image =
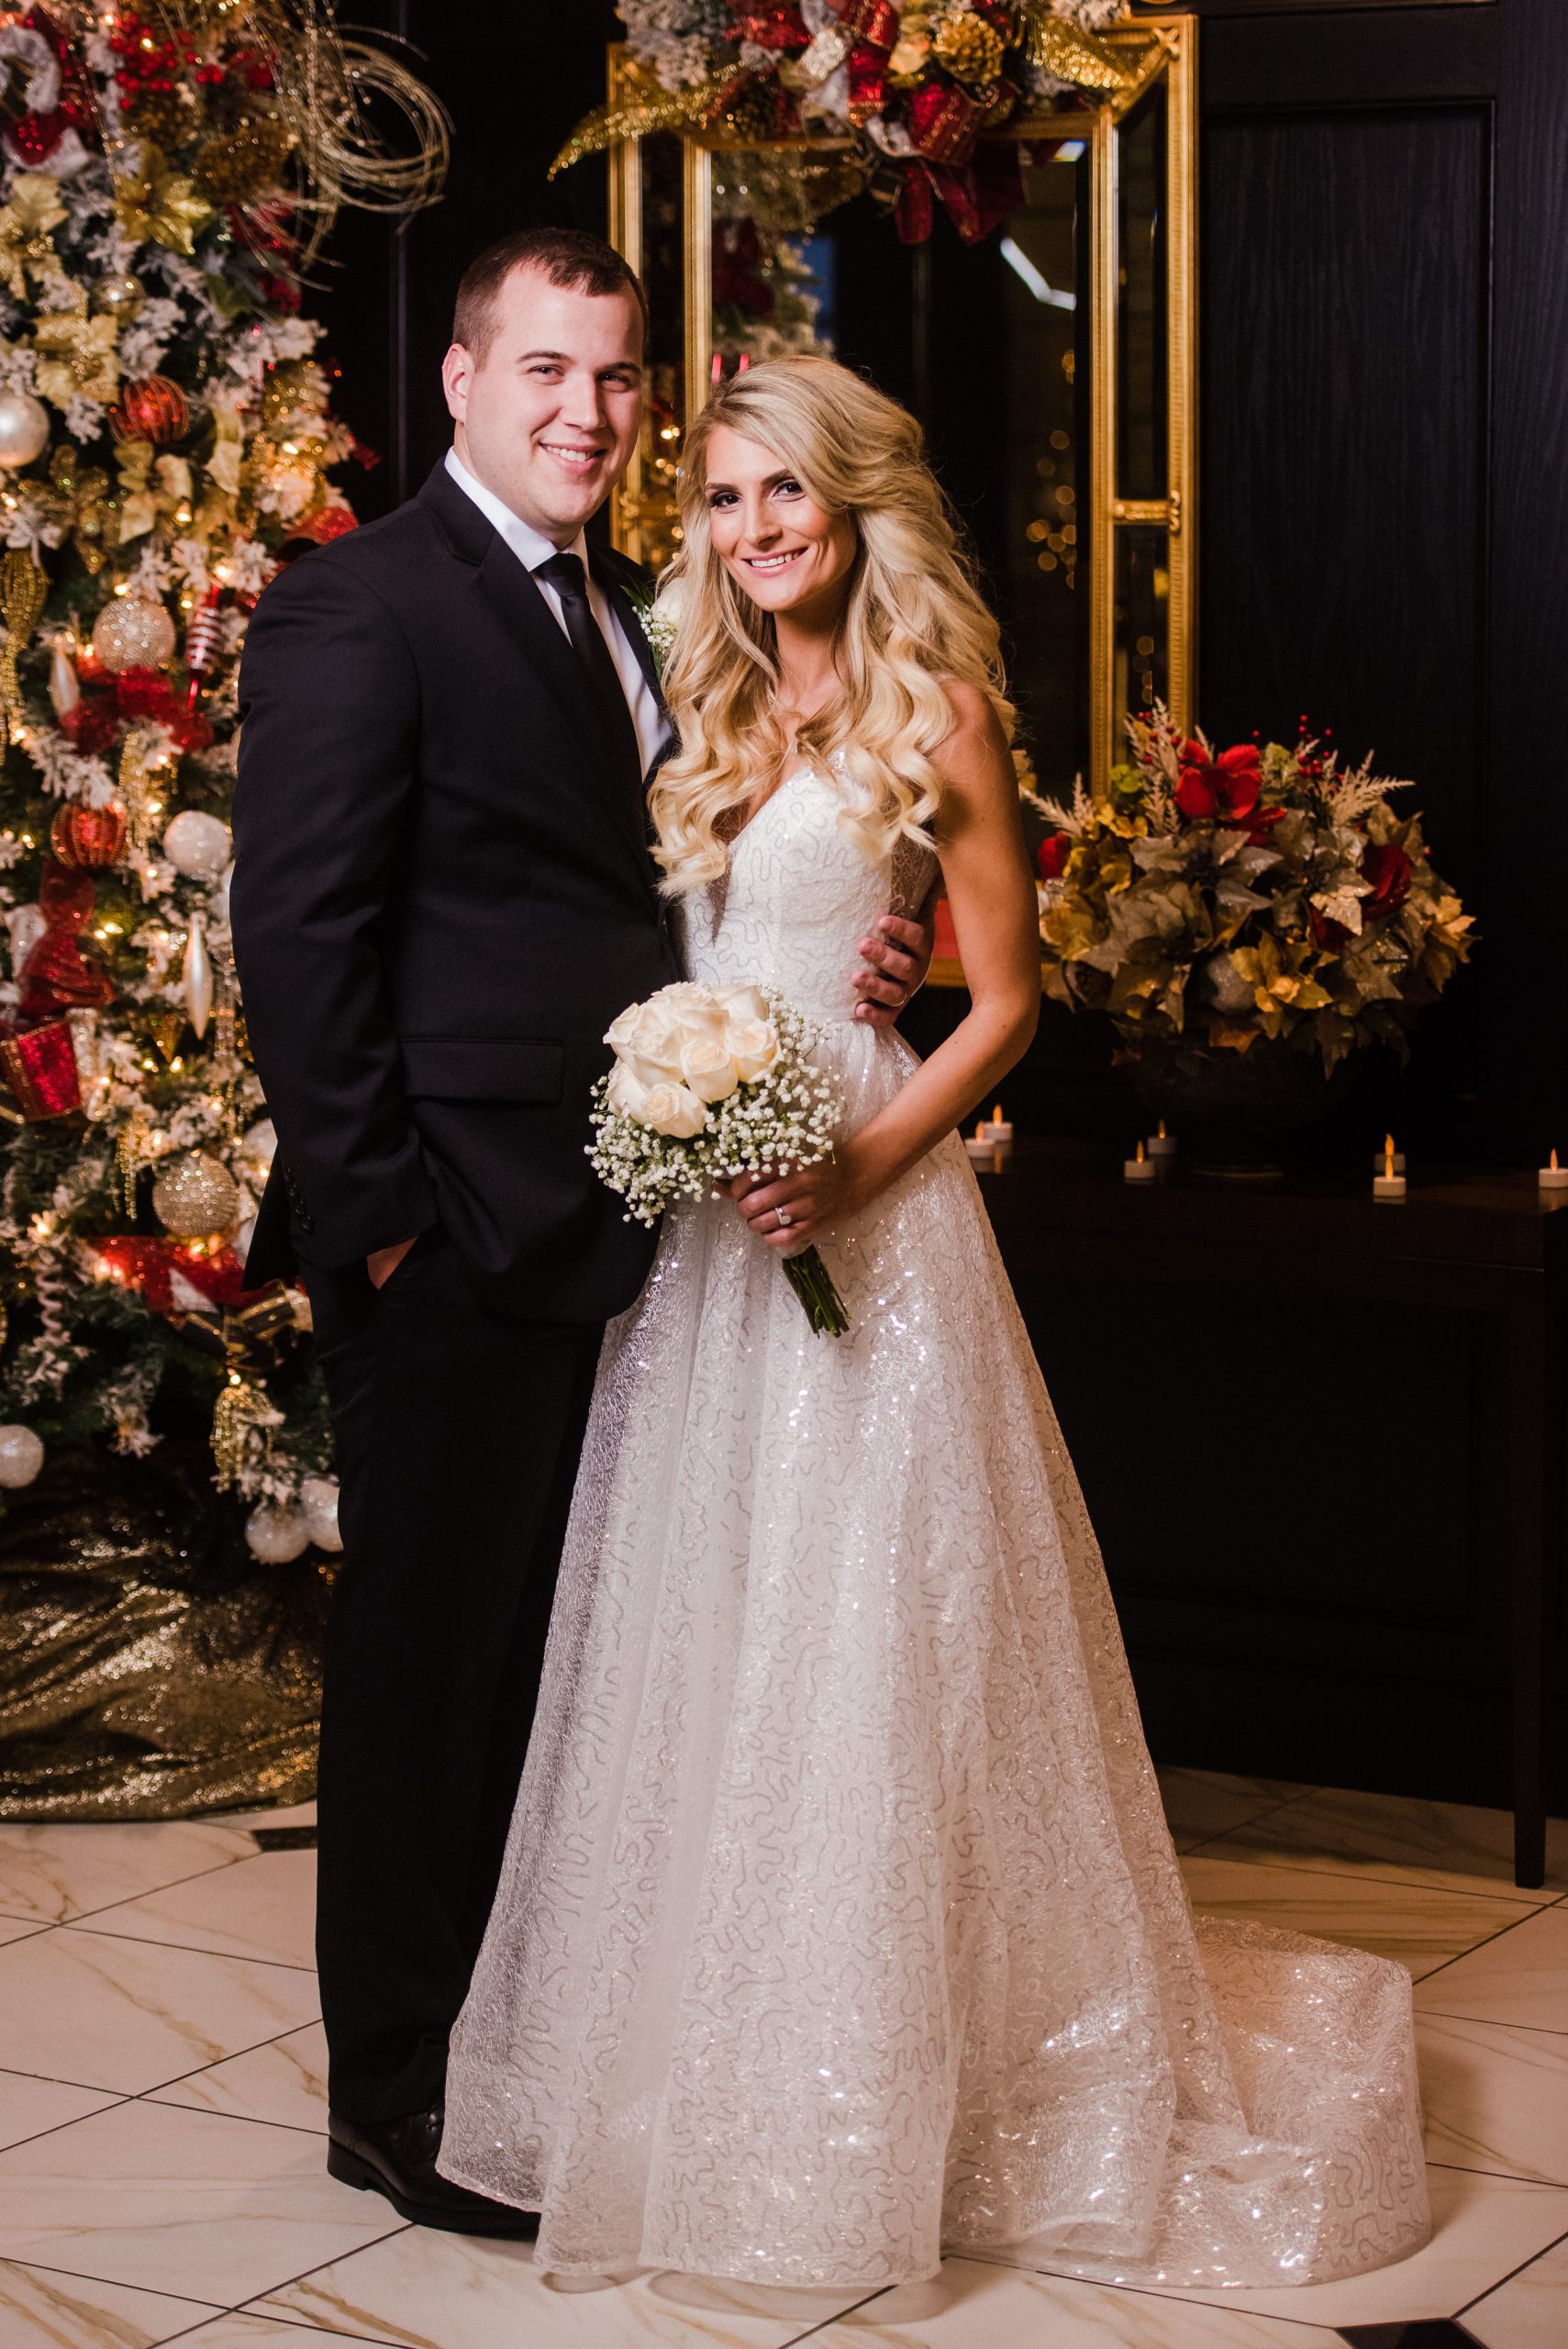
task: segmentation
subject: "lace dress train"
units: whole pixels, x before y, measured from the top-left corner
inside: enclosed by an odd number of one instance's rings
[[[451,2053],[442,2168],[449,2176],[541,2214],[539,2261],[562,2273],[646,2264],[784,2286],[873,2287],[930,2275],[946,2249],[1027,2243],[1044,2265],[1113,2280],[1231,2286],[1325,2281],[1402,2256],[1429,2231],[1407,1975],[1361,1952],[1191,1915],[1162,1811],[1107,1588],[1084,1505],[960,1141],[952,1137],[823,1248],[853,1320],[844,1340],[814,1337],[775,1261],[718,1201],[673,1213],[641,1299],[608,1330],[550,1638],[543,1688],[495,1909]],[[726,904],[693,922],[693,977],[769,983],[830,1025],[823,1054],[843,1080],[849,1129],[874,1115],[915,1065],[899,1039],[853,1025],[844,970],[890,889],[839,827],[835,779],[808,769],[793,775],[737,842]]]

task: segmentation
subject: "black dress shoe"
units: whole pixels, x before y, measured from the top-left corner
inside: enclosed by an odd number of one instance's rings
[[[389,2122],[360,2125],[328,2114],[328,2174],[348,2186],[380,2192],[402,2217],[420,2226],[466,2234],[534,2239],[539,2217],[455,2185],[440,2176],[435,2165],[441,2141],[444,2115],[439,2106]]]

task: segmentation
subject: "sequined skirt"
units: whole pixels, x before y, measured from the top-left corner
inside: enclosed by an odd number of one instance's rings
[[[1417,2248],[1428,2229],[1407,1975],[1388,1961],[1251,1927],[1193,1921],[1170,1842],[1092,1530],[961,1143],[952,1137],[823,1249],[854,1322],[844,1340],[814,1337],[777,1264],[720,1201],[673,1215],[642,1298],[608,1333],[550,1635],[544,1687],[495,1910],[452,2049],[443,2169],[485,2193],[542,2212],[538,2260],[564,2274],[643,2264],[785,2286],[876,2287],[932,2274],[944,2249],[1028,2243],[1065,2271],[1151,2283],[1273,2286],[1346,2276]],[[831,1046],[859,1124],[893,1095],[914,1063],[897,1040],[843,1026]]]

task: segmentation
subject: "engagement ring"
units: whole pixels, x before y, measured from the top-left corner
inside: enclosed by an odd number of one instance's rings
[[[782,1208],[774,1209],[778,1228],[783,1229],[788,1227],[792,1220],[788,1211]]]

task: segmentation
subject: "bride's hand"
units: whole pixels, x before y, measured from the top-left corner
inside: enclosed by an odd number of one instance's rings
[[[746,1174],[730,1182],[729,1192],[749,1229],[767,1245],[782,1254],[793,1254],[820,1240],[832,1227],[862,1204],[859,1197],[853,1163],[848,1152],[840,1152],[837,1156],[794,1171]]]

